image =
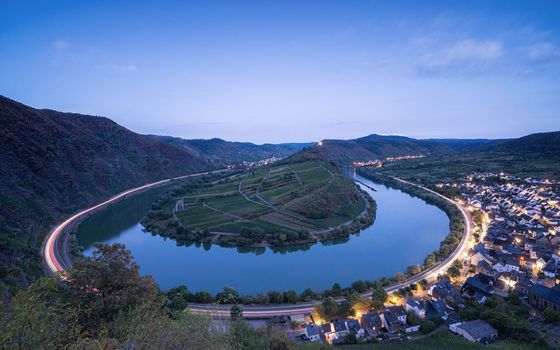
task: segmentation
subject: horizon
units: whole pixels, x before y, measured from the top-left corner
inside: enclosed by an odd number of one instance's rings
[[[484,141],[511,140],[535,134],[560,132],[560,130],[544,130],[542,131],[538,131],[528,134],[523,134],[518,136],[514,136],[497,138],[483,138],[479,137],[467,138],[441,137],[430,137],[422,138],[401,134],[385,134],[373,132],[367,133],[350,139],[334,138],[323,138],[315,140],[282,142],[255,142],[243,140],[232,140],[219,137],[199,138],[186,138],[170,134],[160,134],[148,133],[144,134],[140,133],[139,134],[143,135],[165,137],[181,138],[187,140],[209,140],[216,139],[228,142],[239,143],[251,143],[257,145],[264,145],[269,144],[273,145],[284,144],[294,144],[317,143],[323,141],[327,141],[352,140],[366,137],[374,135],[381,136],[390,136],[410,138],[412,139],[430,141],[434,140],[465,141]],[[0,97],[3,97],[13,101],[38,110],[54,110],[51,108],[30,106],[20,101],[15,100],[7,96],[0,95]],[[115,122],[117,121],[102,115],[89,115],[71,111],[59,111],[55,110],[53,111],[64,113],[79,114],[91,117],[107,118]],[[133,132],[137,132],[124,125],[118,124]]]
[[[512,138],[557,129],[560,91],[560,5],[555,1],[494,3],[476,2],[393,4],[389,2],[327,1],[318,6],[312,2],[200,2],[178,3],[162,8],[150,2],[121,2],[117,4],[30,1],[5,5],[6,9],[0,16],[0,47],[4,48],[0,63],[0,94],[34,107],[107,117],[137,133],[165,135],[191,139],[219,138],[259,144],[305,142],[326,139],[354,139],[373,133],[417,138],[488,139]]]

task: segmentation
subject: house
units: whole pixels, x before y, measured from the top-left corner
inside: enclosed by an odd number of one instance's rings
[[[292,322],[299,325],[305,325],[313,322],[313,320],[311,316],[311,313],[304,313],[300,314],[290,315],[289,317],[291,321]]]
[[[514,291],[516,292],[521,296],[528,296],[529,294],[530,289],[534,286],[534,284],[530,277],[526,275],[521,275],[518,280],[514,287]]]
[[[558,266],[555,260],[554,259],[550,259],[547,264],[543,267],[542,271],[545,276],[551,278],[555,278],[557,270],[558,270]]]
[[[390,312],[397,317],[398,321],[402,323],[402,324],[406,324],[407,320],[407,317],[405,308],[402,306],[392,306],[388,308]]]
[[[419,317],[423,319],[426,317],[426,311],[425,302],[423,301],[419,301],[415,299],[411,298],[408,298],[405,304],[406,311],[409,312],[413,312]]]
[[[555,311],[560,312],[560,285],[557,285],[551,288],[545,286],[541,284],[536,284],[529,289],[529,302],[531,305],[540,309],[544,309],[549,308]]]
[[[382,312],[380,316],[381,319],[383,323],[383,327],[387,330],[388,333],[398,333],[402,331],[403,331],[403,324],[399,319],[396,314],[393,313],[389,310],[385,310],[387,311]]]
[[[308,339],[313,342],[317,342],[321,340],[320,337],[319,328],[314,324],[308,324],[306,327],[305,331],[305,335],[307,338]]]
[[[365,334],[365,330],[361,327],[359,322],[355,319],[347,319],[346,322],[346,327],[349,331],[350,333],[354,334],[358,338],[362,338]]]
[[[420,329],[420,325],[407,325],[405,329],[405,333],[409,333],[418,332]]]
[[[336,334],[334,326],[332,323],[323,323],[319,328],[319,332],[324,342],[331,344],[336,337]]]
[[[449,329],[453,332],[458,334],[462,336],[466,339],[472,342],[476,342],[486,344],[494,342],[497,338],[498,334],[497,330],[490,325],[486,322],[481,320],[474,320],[461,323],[456,323],[449,326]]]
[[[461,289],[461,293],[467,297],[474,298],[481,302],[485,302],[481,300],[485,297],[489,297],[493,292],[494,288],[493,286],[494,282],[492,277],[480,273],[470,277],[466,280]]]
[[[437,300],[442,299],[446,301],[451,304],[461,303],[461,296],[459,292],[451,284],[448,278],[439,281],[435,284],[429,289],[428,294],[432,296],[432,298]]]
[[[520,267],[519,266],[519,262],[514,259],[507,257],[509,258],[506,258],[502,259],[493,265],[493,269],[501,273],[515,271],[519,272]]]
[[[363,315],[361,321],[362,326],[365,330],[368,335],[372,337],[376,337],[380,335],[383,327],[383,323],[380,317],[379,313],[371,311]]]
[[[490,275],[494,273],[495,271],[493,270],[491,265],[486,262],[487,261],[482,260],[477,264],[475,269],[475,273],[482,273],[488,275]]]
[[[429,307],[428,307],[427,311],[427,315],[429,318],[434,317],[440,318],[444,320],[446,320],[448,316],[447,308],[446,304],[444,300],[433,300],[428,302]]]
[[[474,254],[470,257],[470,264],[474,266],[477,266],[480,262],[484,261],[490,265],[492,265],[492,260],[489,256],[485,250],[480,249],[479,251]]]
[[[347,321],[346,319],[342,319],[340,320],[334,320],[333,323],[335,333],[337,338],[343,338],[350,333],[349,329],[347,327]]]

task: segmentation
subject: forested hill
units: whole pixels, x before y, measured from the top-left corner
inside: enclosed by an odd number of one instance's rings
[[[253,162],[273,157],[282,158],[290,155],[306,147],[312,145],[312,143],[296,143],[266,144],[258,145],[248,142],[232,142],[217,138],[209,139],[184,139],[176,137],[166,136],[157,136],[153,135],[152,137],[183,148],[195,155],[202,157],[215,164],[235,164],[245,162]]]
[[[78,209],[130,187],[173,176],[206,170],[211,166],[204,158],[190,153],[181,148],[147,136],[134,133],[107,118],[35,109],[1,96],[0,97],[0,188],[0,278],[13,284],[25,283],[26,276],[40,272],[40,258],[37,252],[44,236],[55,221]]]
[[[313,157],[313,153],[316,157],[334,162],[340,165],[346,165],[356,161],[365,161],[377,159],[384,159],[387,157],[394,157],[410,155],[421,156],[436,156],[453,154],[458,153],[453,148],[443,143],[425,140],[421,140],[399,136],[386,136],[373,134],[365,137],[349,140],[325,140],[314,146],[306,149],[302,152],[311,153],[307,156]]]
[[[552,158],[556,159],[560,158],[560,131],[556,131],[554,132],[536,133],[491,146],[486,150],[489,152],[503,153],[516,155],[522,157],[527,157]]]

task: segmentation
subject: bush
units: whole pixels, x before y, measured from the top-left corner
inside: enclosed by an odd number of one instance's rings
[[[548,308],[544,310],[542,314],[546,322],[551,323],[558,323],[560,320],[560,315],[555,311],[550,308]]]
[[[420,331],[425,334],[430,332],[436,329],[437,327],[435,323],[429,320],[425,321],[422,321],[420,324]]]

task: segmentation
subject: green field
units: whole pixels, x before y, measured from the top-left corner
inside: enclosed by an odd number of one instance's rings
[[[230,245],[244,245],[281,244],[291,242],[308,242],[322,239],[321,235],[334,232],[348,234],[354,227],[344,229],[360,217],[374,217],[368,208],[367,199],[352,181],[341,174],[329,164],[319,161],[308,160],[297,162],[286,162],[252,170],[210,183],[200,183],[176,188],[154,204],[151,212],[144,221],[149,229],[161,234],[186,240],[201,238],[208,240],[210,235],[214,235],[218,242]],[[175,213],[176,202],[183,200],[185,207]],[[204,230],[204,236],[199,235]],[[244,239],[239,240],[236,235]]]

